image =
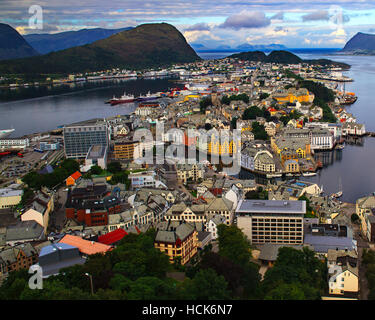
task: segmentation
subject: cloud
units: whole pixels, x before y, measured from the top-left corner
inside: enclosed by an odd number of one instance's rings
[[[192,25],[189,27],[184,30],[186,31],[209,31],[211,29],[209,25],[205,23],[197,23],[193,25]]]
[[[269,26],[271,23],[271,19],[267,18],[263,12],[258,12],[244,10],[237,14],[228,17],[223,24],[219,25],[220,28],[229,28],[239,30],[237,29],[246,28],[250,29],[253,28],[260,28]]]
[[[284,12],[279,12],[277,13],[269,19],[273,20],[284,20]]]
[[[302,19],[304,22],[309,21],[321,21],[323,20],[328,21],[330,17],[328,11],[324,10],[319,10],[321,11],[316,11],[302,16]]]

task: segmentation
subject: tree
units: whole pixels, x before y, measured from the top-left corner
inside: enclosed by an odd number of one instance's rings
[[[187,295],[193,297],[197,300],[223,300],[231,298],[228,289],[227,291],[228,284],[225,280],[223,276],[219,275],[212,269],[205,269],[199,271],[192,280],[185,282],[185,290]]]
[[[98,175],[102,174],[103,170],[100,166],[96,165],[95,165],[93,166],[92,166],[90,170],[93,175]]]
[[[267,93],[262,92],[260,96],[260,100],[264,100],[268,98],[270,95]]]
[[[283,283],[278,286],[274,289],[269,292],[265,298],[265,300],[305,300],[305,296],[303,291],[298,284],[287,284]]]
[[[207,97],[203,98],[200,102],[200,110],[203,115],[206,111],[207,107],[212,106],[212,100],[210,95],[209,97]]]
[[[120,162],[112,162],[107,165],[107,170],[113,174],[118,173],[122,171],[122,167]]]
[[[268,140],[269,138],[269,137],[265,129],[264,125],[260,125],[258,122],[254,122],[252,125],[252,131],[254,135],[255,140]]]
[[[258,117],[262,117],[263,115],[263,111],[256,106],[252,106],[249,108],[245,109],[245,110],[242,117],[243,120],[254,120]]]
[[[250,244],[248,240],[241,230],[237,227],[233,225],[229,227],[223,224],[218,226],[219,254],[222,256],[227,258],[234,263],[238,264],[240,266],[245,266],[249,263],[251,256]]]

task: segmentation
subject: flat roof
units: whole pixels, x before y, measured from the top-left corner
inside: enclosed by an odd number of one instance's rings
[[[104,157],[106,153],[107,148],[106,146],[98,145],[92,145],[89,150],[87,155],[86,159],[99,159],[104,158]]]
[[[269,200],[241,200],[235,213],[259,213],[282,214],[306,214],[306,201],[293,201],[287,200],[289,201]]]

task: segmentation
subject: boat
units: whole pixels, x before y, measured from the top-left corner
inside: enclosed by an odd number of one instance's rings
[[[342,185],[341,176],[339,179],[339,191],[337,193],[333,193],[331,196],[331,198],[339,198],[343,196]]]
[[[303,175],[304,177],[315,176],[318,174],[314,172],[304,172]]]
[[[161,96],[159,96],[155,94],[151,94],[149,91],[146,95],[142,96],[142,95],[135,99],[138,101],[143,101],[154,100],[160,97]]]
[[[342,150],[346,147],[345,146],[340,144],[341,145],[337,145],[336,148],[336,149],[341,150]]]
[[[137,100],[136,99],[134,96],[135,95],[127,95],[125,92],[124,95],[119,98],[113,97],[109,102],[112,106],[115,105],[129,103],[131,103]]]
[[[7,129],[3,130],[0,130],[0,139],[2,139],[6,138],[12,133],[16,130],[14,129]]]

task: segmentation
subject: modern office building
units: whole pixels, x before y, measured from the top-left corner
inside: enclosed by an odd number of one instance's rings
[[[236,210],[237,220],[237,226],[240,228],[253,244],[262,244],[266,243],[281,244],[291,244],[295,245],[303,243],[303,221],[306,210],[306,201],[283,201],[261,200],[241,200]]]
[[[88,166],[96,165],[100,167],[104,170],[107,168],[107,147],[100,145],[95,145],[91,146],[87,154],[85,161],[85,165]]]
[[[87,155],[90,148],[95,145],[99,145],[105,147],[109,147],[109,132],[107,124],[104,120],[95,119],[93,120],[87,121],[73,124],[68,126],[65,126],[63,131],[64,137],[64,148],[65,154],[67,158],[86,158]]]

